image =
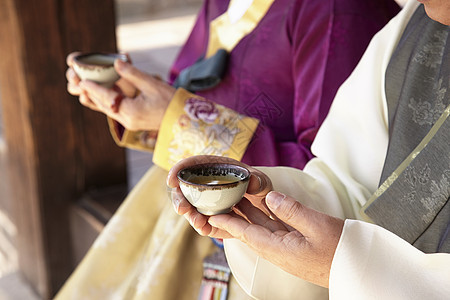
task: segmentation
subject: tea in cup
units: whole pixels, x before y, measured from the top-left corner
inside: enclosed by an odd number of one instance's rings
[[[250,178],[250,171],[244,167],[236,165],[223,163],[208,163],[187,167],[179,171],[177,175],[181,191],[187,200],[201,213],[205,215],[213,215],[227,213],[231,211],[233,206],[241,200],[247,189]]]
[[[108,53],[85,53],[74,57],[73,68],[77,75],[83,80],[90,80],[110,89],[114,84],[120,77],[114,68],[114,62],[116,59],[120,59],[124,61],[128,61],[128,57],[124,54]]]

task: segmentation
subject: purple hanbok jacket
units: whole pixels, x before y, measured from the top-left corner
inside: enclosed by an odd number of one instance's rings
[[[248,147],[242,161],[250,165],[261,166],[289,166],[301,169],[313,157],[310,147],[318,130],[328,111],[337,90],[344,80],[349,76],[361,57],[373,35],[379,31],[400,9],[394,0],[276,0],[254,30],[240,41],[231,52],[225,75],[221,83],[214,88],[196,93],[204,97],[240,113],[260,119],[260,125]],[[181,50],[169,74],[169,78],[172,83],[181,70],[193,64],[206,53],[209,31],[209,23],[227,10],[229,0],[205,0],[193,29],[187,41]]]

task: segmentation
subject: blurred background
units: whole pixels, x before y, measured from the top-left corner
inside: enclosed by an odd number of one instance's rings
[[[202,0],[117,0],[113,1],[103,1],[105,7],[114,4],[114,20],[116,28],[110,28],[109,36],[116,36],[117,51],[129,53],[134,64],[146,71],[166,77],[170,66],[191,29]],[[24,273],[19,262],[20,254],[36,256],[26,260],[47,260],[43,254],[35,255],[34,251],[19,250],[20,247],[41,247],[23,240],[19,237],[20,231],[27,231],[26,235],[36,235],[30,232],[30,226],[42,226],[42,220],[30,225],[18,220],[23,218],[22,213],[26,213],[27,217],[35,217],[36,212],[25,211],[15,200],[25,196],[15,191],[34,180],[25,180],[20,173],[16,183],[8,174],[17,172],[17,164],[27,164],[16,160],[29,159],[12,157],[11,148],[7,147],[7,130],[15,124],[7,120],[11,112],[17,116],[16,111],[24,106],[3,109],[0,105],[0,300],[35,300],[49,298],[57,289],[58,284],[44,283],[52,276],[61,276],[59,271],[53,272],[36,274],[35,270],[29,270],[26,266]],[[72,233],[81,238],[74,242],[69,239],[75,250],[70,251],[72,258],[67,257],[61,259],[72,259],[69,269],[74,267],[112,214],[127,190],[131,189],[151,165],[151,154],[132,150],[127,150],[117,155],[125,161],[124,167],[117,171],[124,180],[126,187],[112,183],[113,187],[100,183],[92,184],[83,191],[72,197],[68,197],[75,206],[70,209],[70,226],[80,227],[82,233]],[[94,51],[98,49],[93,45],[76,45],[62,54],[61,70],[57,76],[65,81],[65,54],[82,49]],[[21,12],[20,4],[10,1],[9,5],[0,3],[0,15],[4,14],[6,9],[11,11],[10,19],[14,19],[14,8]],[[3,33],[0,37],[0,47],[4,48],[3,43],[16,43],[23,47],[28,47],[21,41],[10,41]],[[99,122],[106,138],[111,139],[102,115],[98,114]],[[3,85],[8,85],[8,80],[0,76],[0,97],[3,97],[2,91]],[[71,101],[70,105],[81,106],[75,97],[68,96],[66,101]],[[47,147],[58,147],[58,139],[47,143]],[[24,132],[15,127],[10,134],[20,135]],[[9,26],[20,26],[16,20],[10,20]],[[1,61],[1,70],[5,70],[6,56]],[[46,202],[51,195],[34,200]],[[27,170],[33,172],[43,172],[28,166]],[[87,9],[95,4],[85,0]],[[65,90],[65,82],[61,83],[58,88]],[[59,226],[56,221],[47,226]],[[41,193],[37,188],[29,192]],[[65,165],[60,165],[57,169],[63,170]],[[36,178],[34,184],[39,184],[40,180]],[[14,3],[20,6],[15,8],[11,7]],[[94,7],[103,6],[99,2]],[[88,197],[83,192],[93,194]],[[46,277],[45,281],[37,277]],[[13,99],[17,100],[16,92]],[[29,151],[36,151],[35,147]],[[43,246],[41,252],[46,251]],[[22,33],[25,37],[28,33]],[[102,29],[100,34],[104,34]],[[8,101],[0,98],[4,102]],[[40,212],[45,213],[44,209]]]
[[[202,0],[71,0],[3,0],[0,4],[0,102],[0,300],[31,300],[50,299],[70,274],[126,195],[151,165],[151,154],[138,151],[121,149],[114,144],[109,133],[104,116],[81,107],[76,98],[67,94],[65,84],[65,56],[72,51],[119,51],[129,53],[134,64],[144,71],[166,77],[170,66],[191,29]],[[407,0],[397,0],[402,6]]]

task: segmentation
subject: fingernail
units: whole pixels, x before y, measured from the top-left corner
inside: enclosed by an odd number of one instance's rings
[[[259,188],[258,193],[261,192],[264,188],[261,177],[260,176],[256,176],[259,182]]]
[[[286,198],[286,195],[283,194],[278,192],[272,191],[266,195],[266,203],[270,210],[276,210],[284,199]]]
[[[262,180],[257,174],[253,173],[252,172],[251,177],[256,177],[258,181],[257,183],[253,180],[251,180],[251,182],[248,187],[247,192],[251,194],[257,194],[261,192],[264,188]]]

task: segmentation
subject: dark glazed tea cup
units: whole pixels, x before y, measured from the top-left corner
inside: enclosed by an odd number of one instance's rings
[[[210,163],[191,166],[183,169],[178,172],[177,177],[179,181],[181,191],[188,201],[201,213],[205,215],[212,215],[226,213],[230,212],[233,206],[241,200],[246,191],[250,177],[250,171],[242,166],[222,163]]]

